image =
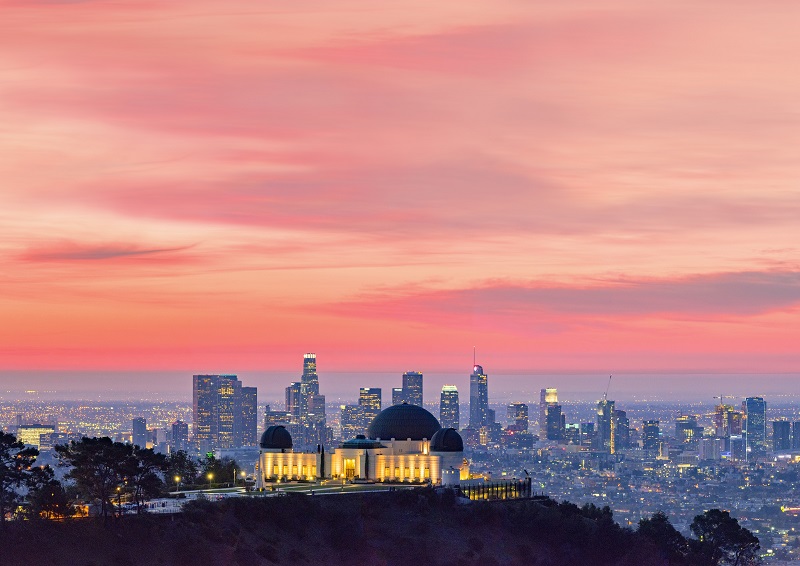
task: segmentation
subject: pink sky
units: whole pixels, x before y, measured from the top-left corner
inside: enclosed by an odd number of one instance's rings
[[[229,371],[299,368],[302,352],[316,351],[322,369],[468,371],[474,344],[486,370],[587,371],[798,371],[800,317],[800,4],[795,2],[590,0],[571,2],[320,2],[0,0],[0,369],[126,369]]]

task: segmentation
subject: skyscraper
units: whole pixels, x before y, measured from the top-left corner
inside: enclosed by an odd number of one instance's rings
[[[312,397],[319,394],[319,382],[317,372],[317,365],[316,354],[312,353],[305,353],[303,360],[303,371],[301,379],[300,388],[301,397],[300,402],[300,422],[305,425],[309,425],[309,408]]]
[[[605,450],[612,454],[616,453],[616,431],[617,421],[615,417],[615,401],[604,399],[598,402],[597,409],[597,419],[596,442],[599,450]]]
[[[179,420],[172,424],[172,431],[171,429],[172,437],[171,449],[173,452],[180,451],[188,451],[189,428],[188,424]]]
[[[564,431],[562,427],[564,420],[562,412],[562,405],[555,403],[549,403],[546,408],[546,436],[547,440],[560,441],[564,438]]]
[[[404,392],[403,388],[392,388],[392,405],[399,405],[405,402],[404,396]]]
[[[748,459],[763,454],[766,449],[766,403],[762,397],[747,397],[743,403],[745,416],[745,430],[744,434],[746,455]]]
[[[285,398],[286,412],[290,415],[291,423],[300,423],[302,406],[301,395],[301,382],[292,382],[285,390]]]
[[[194,444],[201,453],[212,452],[217,450],[240,447],[243,441],[244,422],[249,418],[244,415],[242,392],[242,385],[236,375],[194,375],[193,380],[193,410]],[[252,391],[245,402],[249,410],[250,396],[256,393]]]
[[[258,427],[257,387],[247,387],[241,386],[241,438],[239,442],[243,446],[256,446],[259,440]]]
[[[547,438],[547,424],[546,420],[547,410],[547,405],[553,403],[558,403],[557,388],[544,388],[540,390],[539,424],[540,438]]]
[[[780,420],[776,421],[773,421],[773,451],[785,451],[791,449],[791,429],[792,423],[786,420]]]
[[[341,438],[344,440],[353,439],[359,434],[364,434],[363,419],[363,408],[359,405],[340,405],[341,414],[340,416]]]
[[[361,427],[365,430],[376,416],[381,412],[382,406],[382,393],[381,388],[367,387],[361,387],[359,391],[359,405],[361,413]]]
[[[469,425],[471,429],[478,430],[483,426],[487,426],[491,424],[489,417],[488,386],[488,378],[481,365],[474,365],[472,374],[470,376],[470,416]]]
[[[800,422],[792,422],[792,450],[800,450]]]
[[[141,448],[147,448],[147,432],[146,419],[143,417],[137,417],[132,420],[132,444]]]
[[[622,450],[630,448],[630,424],[625,411],[621,410],[615,410],[615,417],[617,425],[616,439],[615,446],[616,450]]]
[[[421,372],[413,371],[408,371],[403,374],[402,381],[402,385],[404,401],[411,405],[423,406],[423,375]]]
[[[507,417],[509,428],[516,431],[523,432],[527,432],[529,425],[529,412],[527,403],[516,402],[510,404],[507,408]]]
[[[459,394],[456,386],[452,385],[443,385],[440,397],[440,423],[443,428],[452,428],[458,430],[460,423]]]
[[[654,451],[658,450],[660,441],[660,429],[658,420],[645,420],[643,424],[643,446],[644,450],[650,450]]]

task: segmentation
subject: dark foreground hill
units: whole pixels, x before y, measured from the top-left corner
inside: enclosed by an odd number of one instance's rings
[[[535,565],[539,566],[602,565],[658,566],[669,564],[700,564],[699,557],[685,555],[668,562],[669,553],[657,541],[615,524],[609,511],[540,499],[497,502],[457,503],[452,493],[436,494],[431,490],[326,496],[291,496],[275,498],[237,498],[218,503],[200,502],[190,504],[182,515],[125,517],[105,524],[90,518],[63,522],[31,521],[10,523],[0,534],[0,564],[100,566],[169,565],[184,566],[207,565],[253,566],[337,564],[398,565]]]

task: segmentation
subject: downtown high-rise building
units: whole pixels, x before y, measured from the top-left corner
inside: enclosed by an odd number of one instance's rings
[[[240,431],[241,437],[239,441],[242,446],[256,446],[259,440],[258,423],[257,388],[241,386],[241,406],[240,410],[241,418],[241,426]]]
[[[456,385],[443,385],[440,396],[440,423],[443,428],[452,428],[459,431],[460,419],[459,394]]]
[[[547,440],[556,441],[560,441],[564,439],[565,420],[561,405],[557,403],[549,403],[546,407],[546,415],[545,419],[546,425],[546,436]]]
[[[416,371],[406,371],[402,377],[402,387],[405,402],[412,405],[423,406],[423,373]]]
[[[615,450],[624,450],[630,448],[630,423],[625,410],[615,410],[616,430]]]
[[[381,412],[382,406],[382,392],[381,388],[367,387],[361,387],[359,390],[358,406],[360,407],[361,415],[361,424],[364,431],[376,416]]]
[[[660,424],[658,420],[645,420],[643,423],[643,450],[656,451],[659,449],[660,441]]]
[[[326,418],[326,411],[325,396],[319,393],[319,381],[317,373],[317,359],[315,353],[305,353],[303,359],[303,370],[300,382],[293,382],[285,389],[286,411],[289,415],[291,433],[294,441],[300,447],[308,447],[318,444],[324,444],[328,439],[328,432]]]
[[[791,440],[792,423],[787,420],[780,420],[776,421],[773,421],[773,451],[789,451],[792,447],[792,438]]]
[[[508,429],[519,432],[527,432],[529,427],[529,408],[527,404],[519,402],[514,402],[507,406],[507,419]]]
[[[800,450],[800,422],[796,421],[792,423],[792,450]]]
[[[148,433],[146,423],[146,419],[143,417],[137,417],[132,420],[132,444],[143,449],[147,447]]]
[[[194,431],[193,444],[202,453],[212,452],[222,449],[236,448],[245,445],[245,422],[249,422],[248,427],[252,427],[251,416],[245,413],[257,410],[251,405],[257,395],[256,388],[249,388],[243,406],[242,384],[235,375],[193,375],[193,425]]]
[[[615,401],[604,399],[597,403],[597,425],[595,439],[598,450],[606,451],[612,454],[616,454],[616,435],[617,421],[615,417]]]
[[[764,454],[766,450],[766,403],[762,397],[747,397],[743,403],[743,410],[745,418],[745,423],[744,438],[746,455],[748,459]]]
[[[405,402],[404,395],[404,391],[402,387],[397,388],[392,388],[392,405],[399,405]]]
[[[188,451],[189,447],[189,427],[188,423],[178,420],[171,425],[171,452],[184,451]]]
[[[488,389],[488,377],[484,372],[482,366],[475,364],[470,379],[470,411],[469,426],[471,429],[478,430],[482,427],[491,425],[494,419],[490,420]]]
[[[540,392],[539,419],[539,436],[543,439],[547,437],[547,424],[546,420],[547,414],[547,405],[558,403],[557,388],[543,388]]]

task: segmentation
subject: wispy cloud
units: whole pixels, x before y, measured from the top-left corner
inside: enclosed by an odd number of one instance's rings
[[[114,243],[88,244],[66,241],[58,241],[50,244],[31,247],[20,255],[21,260],[29,262],[70,262],[74,261],[81,262],[101,262],[110,260],[146,258],[168,254],[176,254],[190,249],[195,246],[168,247],[162,248],[148,248],[126,243]]]

